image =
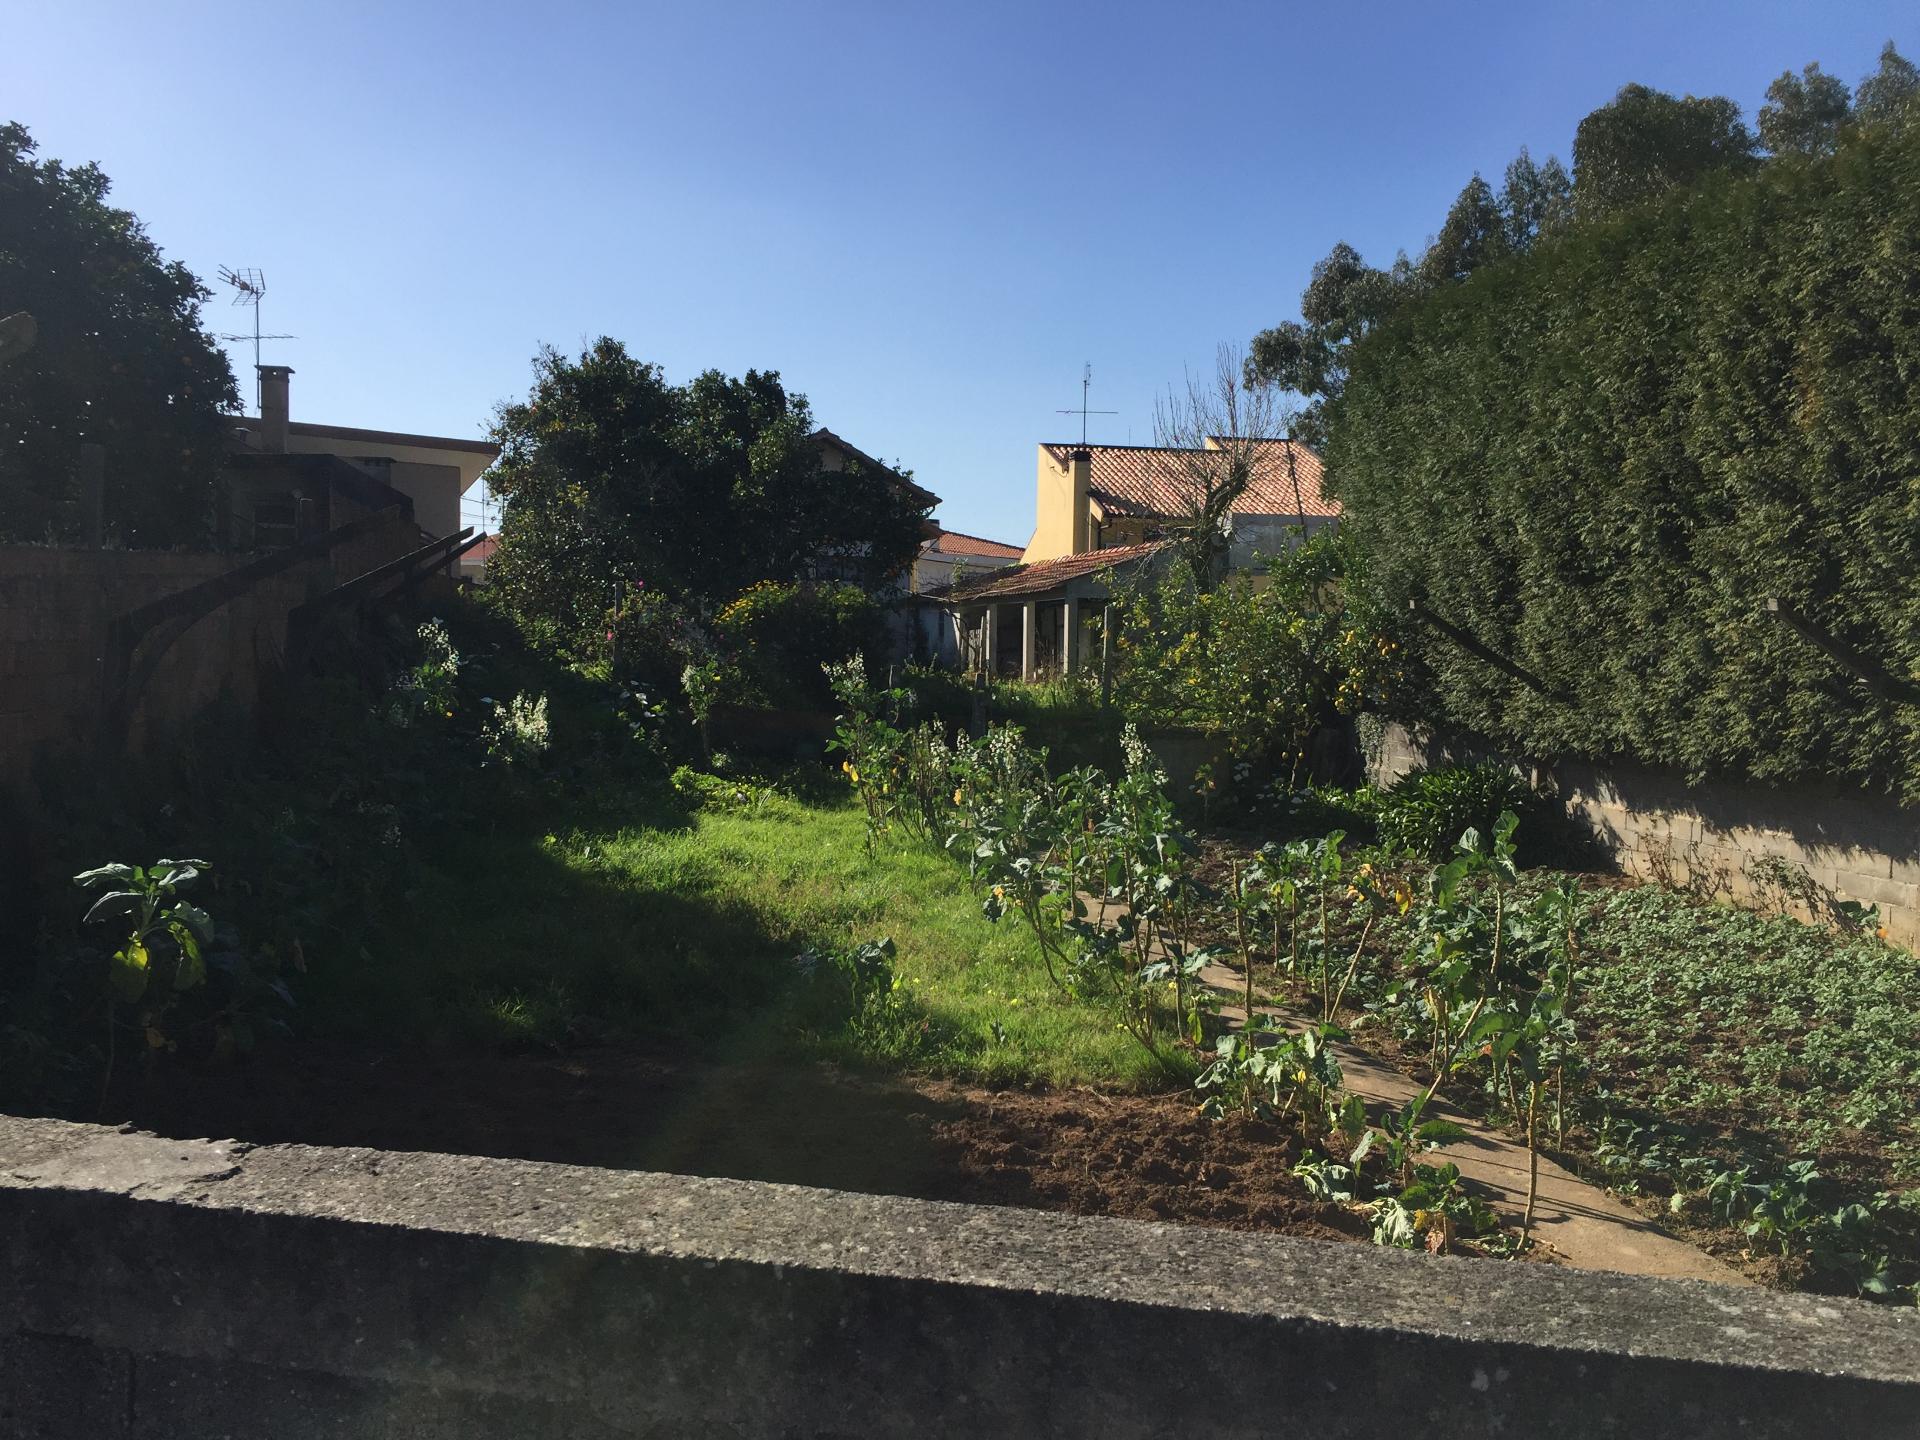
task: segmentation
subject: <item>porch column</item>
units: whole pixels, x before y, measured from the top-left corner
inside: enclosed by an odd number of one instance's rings
[[[996,675],[998,614],[998,606],[990,603],[983,613],[982,626],[981,669],[990,679]]]
[[[1036,601],[1029,599],[1021,604],[1021,679],[1029,681],[1034,678],[1036,666]]]
[[[1112,606],[1108,603],[1103,603],[1101,611],[1101,644],[1100,667],[1101,701],[1103,705],[1110,703],[1112,687],[1111,650]]]
[[[1077,597],[1070,595],[1063,600],[1062,668],[1064,675],[1077,672],[1080,663],[1079,602]]]

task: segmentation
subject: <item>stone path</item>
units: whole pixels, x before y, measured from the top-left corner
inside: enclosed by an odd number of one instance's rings
[[[1532,1235],[1567,1263],[1580,1268],[1643,1275],[1690,1278],[1731,1285],[1751,1284],[1743,1274],[1668,1233],[1602,1190],[1541,1157]],[[1524,1146],[1437,1100],[1430,1112],[1458,1123],[1469,1132],[1467,1138],[1431,1153],[1458,1166],[1464,1179],[1516,1226],[1525,1210],[1530,1163]],[[1398,1108],[1425,1088],[1351,1043],[1334,1045],[1348,1090],[1370,1103]],[[1244,1000],[1244,976],[1226,966],[1209,966],[1199,978],[1228,1002]],[[1305,1028],[1308,1018],[1276,1006],[1256,1005],[1255,1009],[1294,1029]],[[1232,1029],[1245,1025],[1244,1005],[1224,1002],[1219,1012]]]

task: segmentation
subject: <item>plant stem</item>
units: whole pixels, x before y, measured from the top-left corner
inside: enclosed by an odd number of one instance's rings
[[[1365,947],[1376,917],[1369,914],[1347,971],[1339,988],[1335,993],[1332,1004],[1323,1017],[1328,1021],[1332,1020],[1357,973]]]
[[[1543,1086],[1539,1081],[1532,1081],[1530,1085],[1530,1097],[1527,1112],[1527,1143],[1529,1155],[1529,1186],[1523,1220],[1523,1235],[1529,1235],[1535,1208],[1539,1170],[1536,1125],[1539,1102]]]

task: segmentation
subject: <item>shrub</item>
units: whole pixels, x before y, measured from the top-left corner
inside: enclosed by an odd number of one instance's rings
[[[1114,641],[1119,666],[1115,694],[1129,718],[1143,725],[1194,729],[1222,736],[1237,759],[1265,761],[1292,783],[1303,778],[1315,734],[1383,700],[1395,669],[1396,642],[1384,632],[1359,586],[1347,583],[1357,558],[1336,531],[1321,531],[1268,562],[1265,585],[1243,573],[1208,591],[1184,564],[1114,598]]]
[[[1437,631],[1423,636],[1412,713],[1522,754],[1634,758],[1699,777],[1716,772],[1778,781],[1825,775],[1920,801],[1920,707],[1895,702],[1766,612],[1776,596],[1898,685],[1920,677],[1920,521],[1920,311],[1911,298],[1920,260],[1920,127],[1902,135],[1866,129],[1827,161],[1775,160],[1757,178],[1719,178],[1611,222],[1591,224],[1434,294],[1357,342],[1347,386],[1332,410],[1328,465],[1380,592],[1400,614],[1411,600],[1514,668],[1504,669]]]
[[[1472,828],[1484,836],[1490,834],[1504,811],[1516,813],[1539,809],[1529,789],[1507,766],[1491,761],[1470,765],[1455,765],[1414,772],[1401,778],[1380,797],[1376,822],[1380,843],[1389,850],[1436,862],[1445,859],[1465,831]]]
[[[681,687],[681,676],[688,665],[710,658],[715,647],[711,635],[690,610],[659,591],[636,585],[628,588],[607,620],[614,680],[654,695],[676,693]]]
[[[805,707],[819,704],[827,698],[822,667],[852,655],[876,652],[881,640],[882,611],[875,600],[856,586],[839,582],[791,584],[762,580],[741,593],[715,615],[714,630],[733,662],[735,697],[753,704]]]

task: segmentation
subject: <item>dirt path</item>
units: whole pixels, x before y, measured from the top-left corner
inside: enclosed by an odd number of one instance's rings
[[[1632,1274],[1700,1279],[1720,1284],[1749,1285],[1747,1277],[1695,1247],[1669,1235],[1611,1195],[1541,1157],[1533,1235],[1570,1266]],[[1525,1148],[1478,1120],[1436,1103],[1434,1111],[1467,1129],[1468,1137],[1434,1153],[1458,1166],[1464,1179],[1516,1226],[1525,1210],[1530,1161]],[[1348,1088],[1371,1104],[1397,1107],[1421,1093],[1422,1086],[1351,1043],[1334,1047]],[[1225,966],[1211,966],[1201,973],[1201,980],[1224,998],[1221,1015],[1235,1030],[1245,1024],[1244,991],[1244,975]],[[1255,1010],[1297,1030],[1310,1023],[1306,1017],[1277,1006],[1256,1005]]]

